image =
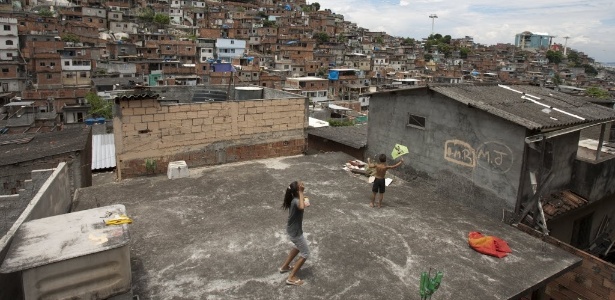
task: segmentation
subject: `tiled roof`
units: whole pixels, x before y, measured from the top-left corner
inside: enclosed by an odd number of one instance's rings
[[[47,133],[25,134],[9,134],[0,136],[0,143],[8,143],[0,146],[0,166],[9,165],[65,153],[84,150],[88,139],[90,128],[79,127],[67,128],[61,131],[56,131]],[[8,141],[20,140],[24,141],[30,138],[32,139],[26,143],[13,143]]]
[[[113,99],[117,100],[133,100],[152,99],[158,99],[159,95],[157,94],[144,93],[142,94],[131,94],[118,96]]]
[[[307,129],[307,134],[316,136],[340,143],[351,147],[357,149],[359,149],[366,146],[367,142],[367,125],[357,125],[353,126],[343,126],[335,127],[331,126],[327,127],[311,128]]]
[[[589,98],[574,96],[548,89],[534,86],[522,85],[505,86],[501,85],[439,85],[430,86],[430,89],[460,102],[471,107],[477,108],[515,123],[532,130],[576,125],[598,121],[615,120],[615,111],[592,103]]]
[[[543,205],[543,209],[546,220],[550,220],[557,216],[567,212],[578,208],[588,204],[588,201],[582,197],[568,190],[563,191],[551,194],[546,200]]]

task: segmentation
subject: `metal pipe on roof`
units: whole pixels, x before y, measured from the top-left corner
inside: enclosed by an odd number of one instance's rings
[[[548,139],[565,134],[581,130],[587,128],[612,122],[614,120],[609,120],[607,121],[603,121],[587,124],[583,124],[563,129],[535,135],[526,137],[525,142],[529,144],[540,141],[544,139]]]

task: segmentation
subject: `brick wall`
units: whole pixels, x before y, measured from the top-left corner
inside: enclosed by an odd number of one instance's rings
[[[566,273],[550,282],[545,289],[547,299],[570,300],[584,299],[588,300],[615,299],[615,265],[598,258],[549,236],[544,236],[540,233],[520,223],[517,228],[548,243],[556,246],[583,259],[582,264],[571,271]]]
[[[118,174],[119,179],[148,174],[165,173],[169,161],[185,160],[189,167],[202,166],[262,158],[302,154],[305,150],[305,127],[307,127],[307,98],[194,103],[186,103],[162,105],[156,100],[151,98],[136,99],[127,97],[116,100],[116,111],[120,112],[114,119]]]

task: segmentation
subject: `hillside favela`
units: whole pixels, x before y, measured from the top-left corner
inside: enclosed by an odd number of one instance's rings
[[[568,36],[520,27],[498,44],[481,44],[471,31],[459,36],[438,27],[438,10],[424,19],[427,36],[397,36],[365,27],[323,5],[303,0],[204,1],[200,0],[0,0],[0,300],[43,299],[131,300],[148,299],[557,299],[615,299],[615,143],[615,64],[594,59]]]

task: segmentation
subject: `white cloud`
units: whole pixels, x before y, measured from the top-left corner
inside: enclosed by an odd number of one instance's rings
[[[355,23],[359,26],[374,31],[385,31],[392,35],[419,39],[427,37],[431,33],[432,25],[430,14],[436,14],[439,18],[433,19],[434,31],[444,35],[448,34],[454,37],[472,36],[476,42],[484,44],[514,43],[515,34],[525,31],[546,32],[555,36],[554,42],[564,44],[564,36],[569,36],[567,45],[575,50],[582,51],[599,61],[606,62],[615,62],[615,2],[608,0],[585,1],[563,0],[526,0],[508,1],[476,0],[455,1],[433,0],[401,0],[397,1],[377,0],[319,0],[322,9],[330,9],[334,12],[344,15],[345,19]]]

